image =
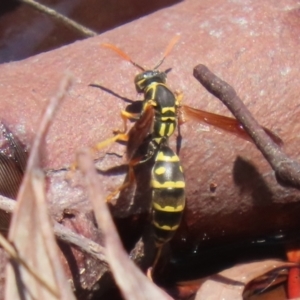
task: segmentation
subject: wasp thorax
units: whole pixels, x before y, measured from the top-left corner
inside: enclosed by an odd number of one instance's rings
[[[137,75],[134,80],[137,92],[139,93],[143,93],[148,86],[153,83],[166,83],[166,78],[167,76],[165,72],[161,72],[157,70],[149,70],[147,71],[146,71]]]

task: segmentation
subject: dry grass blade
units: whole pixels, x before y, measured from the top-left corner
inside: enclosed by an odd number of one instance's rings
[[[294,264],[276,260],[264,260],[266,261],[261,261],[242,264],[233,267],[229,269],[225,270],[220,273],[216,275],[211,276],[208,280],[203,283],[196,296],[195,300],[211,300],[228,299],[243,300],[243,295],[245,286],[253,280],[266,274],[267,273],[277,269],[286,268],[293,266]]]
[[[136,300],[168,300],[173,299],[160,289],[141,272],[129,258],[123,247],[108,209],[104,200],[105,198],[100,189],[99,190],[98,180],[93,161],[88,150],[82,150],[78,155],[78,166],[85,175],[89,193],[92,203],[98,225],[102,229],[105,236],[105,253],[112,272],[117,283],[125,299]]]
[[[64,96],[70,84],[70,75],[62,81],[60,88],[56,96],[52,98],[44,114],[32,148],[28,163],[27,170],[18,197],[9,234],[9,240],[13,244],[18,258],[10,258],[11,263],[7,266],[6,289],[6,299],[75,299],[75,298],[67,281],[61,264],[58,258],[58,249],[52,229],[52,225],[48,215],[46,203],[44,174],[39,167],[40,148],[59,102]]]

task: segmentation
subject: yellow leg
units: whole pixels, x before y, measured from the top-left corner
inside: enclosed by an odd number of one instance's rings
[[[129,119],[133,119],[138,120],[140,116],[140,114],[138,113],[130,113],[124,110],[122,110],[121,113],[121,117],[123,121],[123,130],[114,130],[113,132],[116,134],[123,133],[127,132],[127,120]]]
[[[157,264],[161,255],[163,245],[159,245],[161,246],[157,247],[157,251],[154,262],[153,263],[152,267],[152,271],[154,271]]]
[[[140,115],[141,114],[137,114],[129,113],[125,111],[121,111],[121,117],[123,121],[124,125],[122,130],[115,130],[113,131],[115,135],[115,136],[104,141],[96,144],[94,148],[97,152],[98,151],[114,142],[118,141],[123,142],[127,142],[128,140],[128,135],[126,134],[127,130],[127,120],[130,119],[137,119]]]
[[[125,134],[121,134],[122,133],[115,135],[115,136],[104,141],[96,144],[91,150],[93,152],[96,152],[100,150],[105,147],[114,142],[119,141],[127,142],[128,140],[128,135],[124,133]],[[74,173],[78,166],[77,162],[76,161],[71,164],[69,169],[70,169],[66,177],[69,179],[71,178],[73,173]],[[92,153],[94,154],[96,153]],[[70,171],[70,175],[69,173]]]
[[[154,262],[153,261],[152,267],[148,268],[147,272],[147,276],[153,283],[153,276],[156,266],[161,255],[163,245],[160,245],[157,249],[157,251]]]
[[[177,89],[174,93],[175,97],[176,97],[177,105],[181,105],[180,104],[183,98],[183,92],[178,90]]]
[[[119,187],[106,198],[106,202],[108,203],[120,192],[128,187],[135,181],[135,177],[134,173],[133,166],[129,165],[128,178],[128,180]]]
[[[117,141],[122,142],[127,142],[129,137],[127,133],[127,120],[130,119],[137,119],[141,116],[140,115],[139,113],[130,113],[125,111],[121,111],[121,117],[123,121],[124,125],[124,126],[123,130],[116,130],[114,131],[115,135],[114,137],[107,139],[106,140],[96,144],[91,150],[94,152],[96,152],[109,145]],[[108,202],[117,194],[122,190],[126,188],[131,183],[132,179],[129,178],[130,180],[124,184],[114,192],[108,196],[106,201]],[[74,173],[78,166],[77,162],[73,162],[70,167],[70,169],[66,176],[66,179],[69,180],[72,176],[73,172]],[[133,174],[133,168],[134,162],[133,163],[131,168],[131,162],[129,167],[132,171],[128,170]]]
[[[94,150],[98,151],[107,146],[117,141],[127,142],[128,140],[128,135],[125,133],[120,133],[118,134],[117,134],[113,137],[106,140],[102,142],[98,143],[94,146]]]
[[[72,162],[69,167],[65,176],[65,180],[68,181],[72,179],[75,173],[75,172],[78,168],[78,164],[77,160],[76,160]],[[90,149],[91,151],[93,150],[91,149]]]
[[[106,198],[106,202],[108,203],[120,192],[131,185],[135,180],[134,167],[135,166],[140,163],[141,159],[142,158],[134,158],[136,159],[132,159],[129,163],[128,178],[128,180],[119,187]]]
[[[182,109],[181,103],[183,98],[183,92],[178,90],[177,89],[174,93],[174,94],[176,98],[176,104],[178,108],[177,110],[178,124],[179,126],[185,123],[186,121],[186,119],[184,113]]]

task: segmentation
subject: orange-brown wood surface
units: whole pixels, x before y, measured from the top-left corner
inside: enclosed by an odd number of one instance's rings
[[[168,83],[173,90],[180,89],[184,94],[184,104],[212,112],[230,116],[226,108],[206,91],[192,76],[194,66],[201,63],[206,65],[221,78],[231,84],[259,122],[279,135],[284,141],[283,150],[295,159],[300,160],[299,143],[300,138],[299,78],[300,59],[299,48],[299,5],[294,1],[203,1],[196,0],[183,2],[98,36],[46,53],[22,61],[0,65],[0,118],[29,148],[39,124],[41,113],[50,97],[54,94],[65,72],[71,72],[74,77],[74,84],[56,115],[46,141],[43,154],[43,166],[48,169],[58,169],[74,161],[76,150],[83,146],[89,147],[112,136],[112,129],[122,128],[122,121],[119,116],[120,110],[126,107],[125,103],[97,88],[89,87],[89,83],[98,83],[127,98],[138,99],[132,82],[137,70],[110,50],[100,46],[103,42],[117,45],[139,64],[151,67],[159,61],[166,47],[175,34],[180,33],[181,38],[163,64],[162,69],[173,68],[168,77]],[[273,171],[253,144],[205,125],[191,121],[181,126],[182,140],[180,155],[186,179],[187,193],[187,206],[183,226],[189,232],[183,231],[194,245],[209,239],[221,240],[261,235],[299,228],[300,195],[298,190],[280,187],[275,179]],[[49,193],[54,212],[72,206],[90,210],[85,197],[77,186],[71,187],[64,179],[65,173],[52,177],[49,183]],[[115,144],[99,153],[101,170],[125,163],[124,159],[110,155],[105,152],[124,154],[124,146]],[[113,176],[99,175],[99,182],[105,194],[109,194],[123,182],[125,173]],[[129,212],[122,206],[115,212],[120,216],[125,216]],[[171,139],[171,148],[176,149],[175,139]],[[141,202],[141,211],[149,208]],[[213,191],[209,190],[212,185],[216,187]]]

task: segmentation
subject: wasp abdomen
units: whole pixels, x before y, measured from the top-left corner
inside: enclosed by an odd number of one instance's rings
[[[156,156],[154,166],[152,172],[151,184],[152,190],[153,221],[155,241],[157,245],[161,245],[171,240],[177,229],[179,227],[182,215],[185,205],[185,184],[184,177],[178,156],[166,145],[161,145]]]

